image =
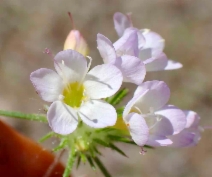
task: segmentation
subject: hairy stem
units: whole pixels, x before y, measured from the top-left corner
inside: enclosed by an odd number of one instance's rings
[[[70,177],[70,174],[76,158],[76,153],[75,148],[76,147],[72,146],[71,150],[70,150],[68,159],[65,170],[63,176],[64,177]]]

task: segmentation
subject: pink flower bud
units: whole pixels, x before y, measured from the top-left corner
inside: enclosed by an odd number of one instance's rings
[[[88,48],[87,44],[85,40],[82,36],[78,30],[71,30],[69,34],[66,39],[64,46],[64,50],[70,49],[75,50],[85,56],[89,55],[88,54]]]

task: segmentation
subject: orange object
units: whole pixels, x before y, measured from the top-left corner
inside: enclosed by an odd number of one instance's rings
[[[62,164],[57,162],[54,167],[53,165],[55,157],[49,151],[45,150],[39,145],[16,131],[12,128],[1,121],[0,122],[0,177],[62,177],[63,171],[64,173],[64,168]],[[48,170],[51,169],[53,170]]]

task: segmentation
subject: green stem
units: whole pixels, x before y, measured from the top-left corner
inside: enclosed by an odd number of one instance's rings
[[[42,122],[47,122],[46,116],[37,114],[27,114],[19,112],[14,111],[10,111],[0,110],[0,115],[3,116],[15,118],[30,120]]]
[[[71,170],[74,164],[76,157],[75,147],[72,145],[72,147],[69,153],[69,155],[65,170],[63,174],[63,177],[70,177]]]

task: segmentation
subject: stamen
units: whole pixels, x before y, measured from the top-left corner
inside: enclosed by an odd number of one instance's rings
[[[79,90],[80,86],[84,80],[84,79],[90,68],[91,67],[92,59],[90,56],[86,56],[89,60],[89,62],[86,70],[80,82],[79,83],[78,88]]]
[[[141,155],[145,155],[147,151],[142,148],[144,147],[141,147],[141,151],[139,152]]]
[[[54,60],[54,57],[50,49],[49,48],[45,48],[44,52],[42,53],[49,54],[47,55],[51,56],[51,58],[53,61],[57,66],[61,72],[62,77],[63,75],[64,80],[68,80],[67,79],[64,74],[63,74],[61,66],[60,68],[60,63]],[[62,59],[62,63],[64,66],[64,62]]]
[[[59,99],[61,102],[64,98],[64,96],[63,95],[59,95]]]
[[[89,71],[92,61],[92,58],[90,56],[86,56],[89,60],[87,72]]]

